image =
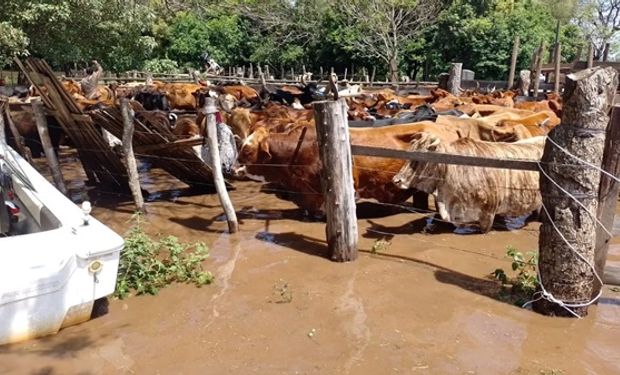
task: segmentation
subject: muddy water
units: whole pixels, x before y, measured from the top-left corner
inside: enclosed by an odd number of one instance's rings
[[[185,241],[205,241],[211,247],[211,256],[204,265],[216,275],[216,283],[199,289],[184,285],[173,285],[154,297],[141,297],[110,301],[108,313],[84,324],[65,329],[55,336],[0,348],[0,374],[99,374],[122,373],[153,374],[487,374],[620,374],[620,295],[607,288],[600,304],[591,308],[589,316],[581,321],[544,317],[494,299],[499,287],[486,276],[497,268],[511,268],[504,254],[508,244],[526,252],[537,247],[538,223],[531,223],[521,231],[494,231],[485,235],[455,235],[447,225],[434,234],[420,234],[425,219],[422,215],[403,212],[395,213],[376,205],[364,204],[359,214],[361,258],[350,264],[334,264],[325,258],[324,224],[305,220],[293,205],[261,191],[259,183],[237,183],[231,197],[240,215],[240,233],[228,236],[217,196],[193,193],[164,173],[156,170],[142,175],[150,194],[148,232],[173,234]],[[122,234],[127,230],[133,206],[111,192],[96,199],[93,215]],[[72,175],[73,197],[82,197],[79,166],[63,164]],[[377,238],[391,241],[378,255],[371,252]]]

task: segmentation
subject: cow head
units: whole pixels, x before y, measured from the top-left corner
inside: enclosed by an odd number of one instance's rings
[[[234,134],[242,140],[245,140],[249,135],[252,123],[249,109],[237,107],[232,110],[229,117],[228,124],[231,128]]]
[[[261,164],[269,161],[271,157],[268,140],[269,132],[265,127],[259,127],[254,132],[244,139],[239,152],[238,161],[239,164]]]
[[[446,165],[411,160],[404,164],[400,171],[394,176],[393,181],[399,188],[404,189],[414,188],[427,193],[434,193],[442,175],[441,171]],[[441,151],[441,140],[436,136],[430,133],[423,132],[413,134],[409,151],[417,151],[430,152]]]

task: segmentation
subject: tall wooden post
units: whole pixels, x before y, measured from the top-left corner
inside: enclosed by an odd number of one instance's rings
[[[462,69],[462,63],[452,63],[449,71],[449,75],[447,85],[447,91],[456,96],[460,94],[461,85]]]
[[[6,136],[6,125],[4,119],[5,110],[5,106],[8,106],[8,102],[3,100],[0,97],[0,143],[8,143],[8,140]]]
[[[343,80],[347,80],[347,75],[348,69],[345,67]]]
[[[322,101],[314,103],[314,112],[319,150],[319,154],[322,165],[321,174],[321,184],[325,201],[327,220],[326,231],[328,247],[332,260],[342,262],[355,260],[358,256],[357,245],[358,238],[356,210],[351,153],[345,100],[342,98],[336,101]]]
[[[545,45],[544,39],[540,45],[538,57],[536,63],[536,68],[534,74],[534,78],[532,84],[532,95],[534,98],[538,97],[539,90],[540,84],[540,77],[542,69],[544,55]]]
[[[292,66],[290,71],[291,73],[291,80],[294,81],[296,80],[294,69]]]
[[[602,58],[603,63],[608,61],[608,57],[610,49],[610,43],[606,43],[604,47]]]
[[[12,135],[15,140],[17,150],[22,157],[32,164],[32,156],[29,148],[25,144],[24,137],[20,134],[18,129],[14,123],[12,119],[10,108],[8,103],[6,103],[5,110],[5,117]]]
[[[594,53],[593,43],[591,41],[588,46],[588,47],[587,68],[591,68],[593,67]]]
[[[265,65],[265,72],[264,72],[266,75],[266,79],[269,79],[270,75],[269,69],[269,65]]]
[[[512,53],[508,79],[507,84],[507,89],[511,89],[513,87],[514,83],[515,74],[518,55],[520,42],[520,38],[519,35],[515,35]]]
[[[52,176],[55,186],[65,195],[67,194],[67,190],[63,178],[58,160],[50,138],[47,121],[44,110],[43,104],[40,99],[32,101],[32,108],[38,132]]]
[[[323,68],[324,67],[320,66],[320,73],[319,80],[322,80],[323,78],[324,73]]]
[[[136,207],[137,211],[145,213],[146,211],[140,186],[138,170],[132,144],[134,129],[134,115],[129,106],[129,101],[126,97],[120,99],[121,112],[124,128],[123,127],[122,145],[124,160],[128,175],[129,185]]]
[[[219,199],[227,218],[229,233],[236,233],[238,230],[238,223],[235,210],[233,206],[227,191],[222,171],[218,145],[216,116],[217,110],[214,98],[207,98],[205,106],[207,135],[207,139],[209,148],[210,158],[212,162],[212,170],[214,182]]]
[[[555,64],[554,69],[554,90],[556,93],[560,93],[561,71],[561,44],[562,43],[558,42],[554,51],[555,51],[554,64]]]
[[[524,96],[528,96],[529,94],[529,89],[531,81],[530,82],[531,76],[531,72],[528,70],[521,70],[520,72],[518,81],[517,86],[519,94],[519,95]]]
[[[249,77],[247,78],[251,79],[254,79],[254,70],[253,65],[251,62],[249,65]]]
[[[373,66],[372,72],[370,80],[370,86],[373,86],[374,80],[375,82],[376,66]]]
[[[611,106],[618,83],[617,72],[611,68],[594,68],[567,75],[565,85],[562,125],[553,129],[547,141],[541,163],[540,183],[543,206],[542,222],[539,240],[539,279],[548,295],[534,303],[534,309],[542,314],[572,317],[587,315],[588,303],[591,299],[595,281],[593,270],[596,240],[596,224],[591,215],[597,215],[598,202],[597,195],[601,172],[579,162],[578,158],[596,166],[601,166],[605,141],[605,133],[609,120],[608,112]],[[552,141],[561,146],[574,157],[555,146]],[[562,301],[563,306],[554,301]]]
[[[616,209],[616,205],[620,191],[620,184],[606,174],[602,174],[600,184],[598,195],[598,218],[607,230],[606,231],[598,225],[596,235],[596,245],[594,258],[595,262],[595,268],[598,274],[603,277],[608,251],[610,237],[608,232],[612,232]],[[615,105],[612,111],[611,120],[607,128],[606,133],[605,145],[602,164],[602,169],[619,178],[620,178],[620,105]],[[595,280],[593,295],[597,295],[602,286]]]

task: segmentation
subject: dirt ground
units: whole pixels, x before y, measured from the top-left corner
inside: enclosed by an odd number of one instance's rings
[[[418,374],[620,374],[620,294],[607,287],[599,305],[590,308],[589,316],[583,320],[548,318],[497,300],[498,285],[487,277],[497,268],[510,269],[505,248],[510,245],[524,252],[537,249],[539,223],[533,222],[520,231],[495,230],[488,234],[456,235],[445,225],[435,234],[419,233],[425,222],[423,215],[390,210],[367,202],[359,207],[360,258],[353,263],[337,264],[326,259],[324,223],[305,221],[294,205],[262,192],[260,184],[249,182],[237,183],[231,196],[240,217],[240,233],[230,236],[216,195],[192,194],[164,173],[155,171],[142,176],[150,196],[147,231],[175,235],[185,241],[205,241],[212,252],[204,267],[215,274],[215,283],[201,288],[175,284],[157,295],[110,301],[107,314],[77,326],[66,328],[56,335],[0,348],[0,374]],[[118,203],[118,198],[94,200],[94,216],[120,233],[127,231],[133,206],[130,202]],[[377,239],[390,240],[390,244],[376,254],[372,250]],[[80,179],[73,179],[70,187],[79,192]]]

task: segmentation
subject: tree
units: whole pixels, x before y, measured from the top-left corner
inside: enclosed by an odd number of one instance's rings
[[[341,2],[338,9],[342,12],[348,22],[347,26],[352,30],[352,37],[349,41],[348,49],[360,56],[379,58],[389,66],[390,81],[397,82],[402,49],[404,45],[415,37],[419,37],[424,29],[434,21],[440,9],[441,1],[437,0],[350,0]]]
[[[581,27],[588,40],[594,45],[595,59],[600,60],[605,54],[614,35],[620,28],[620,0],[580,0],[579,7],[579,14],[577,18],[577,22]]]
[[[14,56],[24,55],[28,53],[27,48],[29,41],[26,35],[20,30],[15,28],[7,22],[0,22],[0,69],[1,69],[10,64]]]

